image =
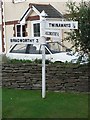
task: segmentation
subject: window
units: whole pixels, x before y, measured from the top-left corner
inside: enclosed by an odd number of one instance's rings
[[[16,25],[16,37],[25,37],[26,35],[26,29],[25,25]]]
[[[34,37],[39,37],[40,35],[40,23],[37,23],[33,25],[34,29]]]
[[[16,30],[17,35],[15,36],[20,37],[21,37],[21,25],[17,25]]]
[[[12,0],[13,3],[18,3],[26,1],[27,0]]]
[[[26,49],[27,45],[23,45],[19,44],[15,46],[10,52],[11,53],[26,53]]]
[[[34,21],[32,21],[32,36],[35,37],[40,37],[40,21],[38,20]]]
[[[22,36],[25,37],[26,29],[24,24],[22,27]]]
[[[45,46],[45,54],[50,54],[50,53],[49,49]],[[40,47],[39,54],[42,54],[42,44]]]
[[[27,46],[26,53],[29,54],[39,54],[39,47],[41,46],[38,45],[36,46],[32,44],[28,44]]]
[[[69,50],[70,52],[70,49],[66,49],[68,48],[58,42],[50,42],[46,44],[48,45],[47,46],[52,53],[67,52],[65,51]]]

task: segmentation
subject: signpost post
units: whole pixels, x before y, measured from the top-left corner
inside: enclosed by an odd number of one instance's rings
[[[41,41],[42,47],[42,98],[45,98],[46,85],[45,82],[45,50],[46,38],[42,36],[43,37],[40,37],[39,41]]]
[[[45,82],[45,44],[42,44],[42,98],[45,98],[46,85]],[[46,39],[43,37],[40,38],[45,42],[46,42]]]

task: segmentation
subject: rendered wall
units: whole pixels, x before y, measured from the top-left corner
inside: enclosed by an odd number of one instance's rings
[[[5,27],[6,37],[6,52],[7,52],[11,45],[10,40],[9,42],[10,38],[12,38],[14,33],[13,28],[14,25],[8,25]]]

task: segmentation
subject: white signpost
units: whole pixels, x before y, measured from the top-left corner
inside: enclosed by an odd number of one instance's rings
[[[51,29],[49,30],[55,29],[53,30],[57,29],[55,30],[62,29],[78,29],[78,21],[46,21],[46,29]]]
[[[43,33],[45,37],[60,37],[60,32],[59,34],[60,31],[58,30],[65,29],[78,29],[78,21],[47,21],[47,20],[44,22],[45,28],[43,28],[43,32],[45,33]],[[46,87],[45,82],[45,47],[43,44],[42,57],[42,98],[45,98]]]
[[[46,29],[45,32],[44,36],[47,37],[60,38],[61,34],[61,31],[60,30],[56,30]]]
[[[60,29],[78,29],[78,22],[76,21],[49,21],[45,20],[45,24],[43,21],[43,23],[45,27],[44,29],[42,26],[43,30],[42,32],[44,36],[39,37],[41,38],[35,37],[31,38],[23,37],[14,37],[10,39],[11,44],[12,43],[19,44],[42,44],[42,98],[45,98],[45,93],[46,89],[45,82],[45,50],[46,38],[44,37],[56,37],[54,38],[60,37]]]
[[[10,39],[11,44],[12,43],[19,44],[40,44],[39,41],[40,43],[39,38],[40,37],[33,37],[29,38],[25,37],[14,37]]]

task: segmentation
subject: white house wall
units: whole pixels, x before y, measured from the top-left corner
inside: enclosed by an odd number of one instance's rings
[[[0,55],[2,52],[2,29],[0,25]]]
[[[27,2],[25,3],[19,3],[15,4],[11,2],[5,2],[5,19],[6,21],[19,20],[28,7],[28,3]],[[8,0],[6,0],[6,1],[7,1]]]
[[[36,12],[32,11],[32,14],[29,16],[36,16],[37,15]]]
[[[11,45],[9,41],[10,38],[12,38],[14,33],[13,32],[13,25],[7,25],[5,31],[6,29],[6,53],[7,51]]]
[[[1,27],[2,23],[2,19],[1,12],[1,7],[0,10],[0,55],[2,52],[2,25]]]
[[[31,21],[27,21],[27,29],[26,30],[28,34],[28,37],[30,37],[32,33],[31,26]]]

